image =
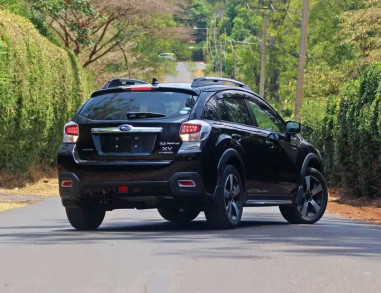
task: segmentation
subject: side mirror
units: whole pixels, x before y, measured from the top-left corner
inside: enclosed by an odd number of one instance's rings
[[[287,122],[286,123],[286,133],[289,134],[296,134],[301,132],[301,124],[298,122],[293,121],[289,121]]]

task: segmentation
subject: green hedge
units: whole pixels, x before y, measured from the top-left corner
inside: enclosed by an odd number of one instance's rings
[[[329,97],[327,104],[325,116],[321,127],[315,127],[311,136],[312,142],[321,149],[324,157],[327,177],[331,184],[343,186],[350,194],[358,196],[367,196],[372,198],[381,197],[381,63],[376,63],[365,68],[360,80],[353,81],[348,84],[339,97]]]
[[[32,166],[45,161],[53,162],[62,139],[62,132],[63,126],[72,116],[91,91],[92,83],[90,76],[83,71],[74,54],[54,45],[41,35],[27,19],[0,10],[0,171],[12,172],[17,171],[26,171]]]

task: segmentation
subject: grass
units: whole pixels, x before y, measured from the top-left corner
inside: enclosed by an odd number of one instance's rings
[[[10,174],[0,173],[0,193],[11,194],[32,195],[36,195],[49,197],[54,196],[58,196],[58,184],[57,173],[56,169],[52,168],[45,167],[43,168],[34,168],[30,170],[27,174]]]
[[[29,204],[27,203],[4,203],[0,202],[0,212],[11,209],[20,208],[25,206]]]

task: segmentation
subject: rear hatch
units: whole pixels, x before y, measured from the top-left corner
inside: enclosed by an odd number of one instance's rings
[[[179,132],[182,123],[188,120],[191,111],[197,99],[197,95],[193,92],[174,90],[166,90],[144,87],[141,91],[137,88],[121,90],[103,92],[91,98],[83,107],[77,115],[77,121],[79,125],[79,137],[76,147],[76,154],[80,160],[93,161],[150,161],[173,160],[182,143]]]

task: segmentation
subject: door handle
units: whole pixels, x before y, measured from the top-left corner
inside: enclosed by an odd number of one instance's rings
[[[274,144],[273,142],[266,140],[266,145],[269,149],[273,149],[275,145]]]
[[[232,138],[238,141],[242,140],[241,139],[241,135],[237,134],[232,134]]]

